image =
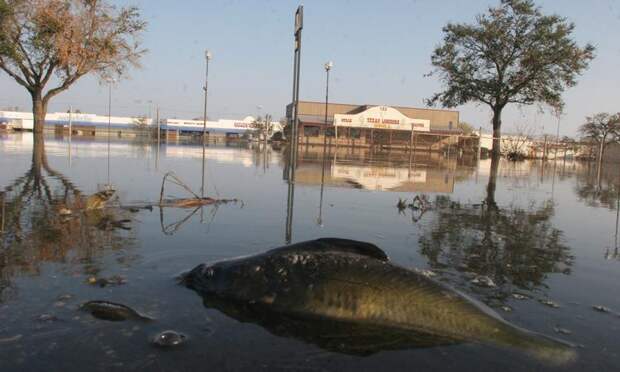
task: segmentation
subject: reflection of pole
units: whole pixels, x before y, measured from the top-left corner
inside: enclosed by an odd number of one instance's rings
[[[4,192],[0,195],[2,199],[1,216],[0,233],[4,233],[5,217],[5,194]]]
[[[109,84],[108,110],[108,116],[107,139],[107,187],[111,186],[110,185],[110,141],[111,121],[111,117],[112,85],[112,81],[110,81]]]
[[[69,132],[68,147],[69,167],[71,167],[71,154],[72,134],[72,106],[70,106],[69,111]]]
[[[160,152],[161,138],[161,133],[160,116],[160,112],[158,104],[156,107],[156,114],[157,134],[157,141],[156,162],[156,168],[158,171],[159,163]]]
[[[615,247],[616,253],[617,255],[618,245],[618,234],[619,230],[620,210],[620,195],[618,195],[617,198],[617,211],[616,220],[615,239]]]
[[[290,179],[291,176],[289,172],[288,192],[287,199],[287,208],[286,223],[285,240],[285,244],[290,244],[292,241],[292,229],[293,215],[294,193],[294,186],[295,188],[294,182],[291,182]]]
[[[205,193],[205,160],[206,148],[205,143],[203,143],[202,150],[202,174],[201,193],[201,197],[203,197],[204,199]]]

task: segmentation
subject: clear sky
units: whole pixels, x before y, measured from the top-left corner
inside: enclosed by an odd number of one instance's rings
[[[149,113],[149,100],[160,105],[163,117],[193,118],[202,114],[205,47],[210,49],[214,57],[210,64],[209,89],[209,118],[239,118],[249,115],[270,113],[277,119],[283,116],[285,105],[291,100],[292,86],[293,13],[299,2],[279,0],[236,1],[232,0],[134,0],[115,3],[137,5],[150,25],[142,40],[149,52],[142,61],[143,69],[131,71],[130,78],[119,83],[113,93],[113,115],[139,115]],[[301,100],[323,100],[325,80],[323,62],[334,60],[330,90],[330,101],[346,103],[423,106],[423,101],[440,88],[435,78],[423,77],[431,71],[430,58],[433,48],[442,40],[442,27],[448,22],[468,22],[499,0],[420,0],[368,1],[313,0],[304,2],[305,19],[302,45]],[[575,36],[581,45],[590,42],[597,47],[596,58],[576,86],[565,94],[566,112],[561,121],[561,134],[573,135],[586,116],[594,113],[620,111],[620,4],[618,0],[537,0],[545,13],[558,13],[577,24]],[[84,112],[107,113],[107,88],[100,85],[96,78],[86,77],[51,102],[50,111],[67,110],[70,104]],[[554,133],[558,120],[533,108],[510,107],[503,117],[506,131],[514,130],[516,125],[527,125],[541,132]],[[30,109],[29,97],[24,89],[0,72],[0,107],[17,106],[24,110]],[[485,106],[467,105],[458,108],[462,120],[489,129],[490,113]]]

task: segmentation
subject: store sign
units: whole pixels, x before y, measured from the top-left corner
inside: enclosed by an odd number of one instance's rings
[[[348,127],[363,128],[384,129],[399,130],[412,131],[410,130],[430,132],[430,121],[421,119],[413,119],[406,116],[397,110],[393,108],[385,106],[375,106],[361,113],[352,115],[342,114],[338,114],[334,115],[334,125],[338,127]]]

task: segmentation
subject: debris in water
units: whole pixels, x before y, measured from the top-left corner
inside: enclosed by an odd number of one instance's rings
[[[118,286],[128,283],[125,277],[119,275],[115,275],[108,278],[98,278],[93,276],[89,277],[87,281],[90,285],[102,287],[111,286]]]
[[[81,305],[80,309],[91,313],[95,317],[99,319],[113,321],[122,321],[131,319],[148,321],[155,320],[151,317],[140,313],[125,305],[106,301],[90,301]]]
[[[556,303],[553,301],[546,299],[539,299],[539,302],[544,305],[554,308],[559,308],[560,306]]]
[[[58,319],[55,315],[49,314],[43,314],[38,317],[37,316],[37,321],[44,322],[52,322],[58,320]]]
[[[517,293],[513,293],[512,296],[515,299],[520,300],[524,300],[528,299],[528,297],[524,295]]]
[[[599,312],[607,313],[611,312],[611,309],[607,307],[600,305],[595,305],[591,307],[593,308],[593,309]]]
[[[167,330],[158,334],[152,339],[152,343],[158,346],[163,347],[172,347],[180,345],[185,342],[187,338],[184,334],[177,332],[173,330]]]
[[[471,281],[472,284],[482,287],[492,288],[496,287],[496,285],[493,281],[492,279],[487,276],[478,276]]]
[[[505,312],[512,312],[513,309],[511,307],[504,305],[505,306],[501,306],[501,309]]]
[[[8,343],[20,340],[23,336],[20,334],[14,336],[6,338],[0,338],[0,344],[4,343]]]
[[[557,333],[564,335],[571,335],[572,333],[573,332],[567,329],[558,327],[554,327],[554,331]]]

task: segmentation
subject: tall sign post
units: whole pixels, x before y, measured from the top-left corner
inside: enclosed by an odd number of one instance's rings
[[[295,41],[294,48],[293,91],[291,123],[291,136],[289,150],[290,154],[289,165],[287,207],[287,213],[285,239],[285,244],[290,244],[292,240],[292,229],[293,213],[294,195],[295,173],[297,160],[298,144],[298,113],[299,91],[300,64],[301,56],[301,40],[303,25],[303,6],[299,5],[294,16],[294,37]]]

